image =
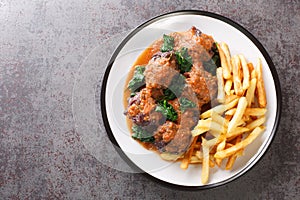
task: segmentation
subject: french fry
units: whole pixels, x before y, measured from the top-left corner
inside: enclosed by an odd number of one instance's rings
[[[233,72],[233,82],[234,90],[236,95],[241,96],[243,95],[243,91],[241,77],[240,78],[241,70],[241,65],[239,57],[236,55],[234,56],[233,56],[231,60],[232,64]]]
[[[220,43],[220,47],[223,51],[227,61],[228,67],[230,73],[232,72],[231,57],[228,45],[226,43],[222,42]]]
[[[252,102],[253,102],[254,98],[255,88],[256,88],[257,80],[258,79],[255,78],[251,79],[249,88],[248,89],[246,93],[246,98],[248,103],[248,107],[250,107]]]
[[[247,101],[245,97],[241,97],[239,100],[238,104],[237,109],[232,119],[229,123],[227,132],[233,131],[232,130],[236,127],[237,127],[238,124],[240,120],[241,120],[247,106]]]
[[[239,152],[239,151],[229,157],[227,162],[226,165],[225,169],[227,170],[231,170],[234,163],[236,159]],[[240,136],[239,135],[236,139],[235,144],[237,144],[241,141],[242,137]],[[244,149],[239,150],[241,151]]]
[[[259,118],[253,121],[249,124],[245,127],[251,130],[255,128],[256,127],[260,126],[266,121],[266,117],[264,115]]]
[[[205,119],[206,118],[211,117],[212,111],[216,111],[215,112],[220,114],[224,112],[229,109],[233,108],[238,102],[238,99],[234,99],[234,100],[229,103],[228,103],[224,105],[221,105],[223,104],[217,106],[213,108],[208,110],[200,115],[201,119]]]
[[[193,137],[198,136],[210,130],[210,128],[208,127],[204,127],[206,128],[198,127],[200,128],[195,128],[195,129],[191,131]]]
[[[185,153],[184,158],[182,159],[181,166],[180,164],[181,169],[187,169],[192,155],[195,145],[197,141],[198,137],[196,137],[198,136],[194,137],[193,141],[187,153]]]
[[[267,111],[267,109],[265,108],[246,108],[244,115],[253,116],[260,116],[265,115],[265,114]],[[225,112],[225,115],[230,115],[230,116],[234,115],[235,111],[236,113],[236,108],[233,108]]]
[[[209,146],[205,143],[207,142],[205,138],[202,138],[202,149],[203,153],[202,166],[202,171],[201,178],[202,184],[206,184],[208,182],[209,176],[209,161],[210,163],[209,154]]]
[[[231,147],[221,151],[215,153],[214,157],[217,158],[223,159],[228,157],[234,154],[240,150],[244,148],[254,141],[258,136],[259,135],[264,131],[264,128],[258,127],[256,127],[245,139]]]
[[[262,66],[261,59],[258,59],[257,68],[256,66],[257,76],[257,88],[258,98],[258,102],[260,107],[266,107],[267,102],[266,99],[266,95],[264,85],[263,77],[262,72],[263,74],[262,70]]]
[[[235,114],[236,110],[236,108],[233,108],[225,112],[225,115],[228,115],[233,116]]]
[[[222,49],[223,48],[220,48],[219,44],[218,47],[221,62],[221,66],[223,69],[223,75],[224,79],[230,79],[231,77],[231,75],[227,60],[225,55]]]
[[[245,58],[243,55],[238,55],[241,63],[243,76],[243,80],[242,87],[244,91],[247,90],[250,84],[250,74],[246,59]]]
[[[223,126],[228,127],[228,123],[225,119],[225,118],[222,117],[222,116],[215,112],[212,112],[212,113],[211,117],[213,121]]]
[[[225,136],[222,142],[218,144],[216,152],[217,150],[217,152],[223,150],[225,148],[226,142],[226,138]],[[217,165],[220,167],[222,160],[223,159],[217,158],[215,160]]]
[[[191,156],[190,161],[191,164],[197,164],[202,163],[202,158],[200,159],[196,156]]]
[[[246,108],[245,113],[245,115],[254,116],[261,116],[266,114],[267,110],[266,108]]]
[[[226,95],[230,95],[231,90],[233,83],[231,79],[227,79],[224,86],[224,90],[226,94]]]
[[[217,98],[218,102],[223,103],[225,102],[225,94],[224,87],[223,72],[223,68],[219,68],[221,67],[217,68],[216,72],[217,80],[218,87]]]
[[[254,69],[254,67],[252,63],[248,63],[247,65],[250,73],[251,74]],[[255,77],[250,77],[253,78]]]
[[[239,96],[235,95],[230,94],[230,95],[225,96],[225,104],[227,104],[238,98],[238,97]]]
[[[250,131],[250,129],[245,127],[238,127],[234,128],[230,133],[229,131],[226,135],[226,138],[230,138],[238,136],[248,131]]]

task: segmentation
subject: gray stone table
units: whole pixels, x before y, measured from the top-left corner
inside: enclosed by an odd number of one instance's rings
[[[216,1],[194,1],[172,0],[159,1],[141,0],[104,0],[100,1],[86,0],[26,0],[0,0],[0,199],[207,199],[299,199],[300,175],[299,155],[300,147],[300,112],[300,78],[299,74],[300,30],[300,0],[285,0],[270,1],[265,0],[245,1],[237,0]],[[183,9],[195,9],[215,12],[236,21],[252,33],[264,46],[273,60],[281,82],[283,98],[283,106],[281,122],[275,138],[266,154],[252,170],[229,184],[208,190],[194,191],[176,190],[151,181],[141,174],[120,171],[97,159],[98,154],[88,149],[94,145],[84,140],[75,116],[86,102],[80,102],[80,96],[74,96],[76,83],[86,80],[84,75],[91,75],[82,64],[90,61],[85,59],[93,56],[93,51],[103,47],[103,58],[108,58],[122,37],[139,24],[155,16],[168,12]],[[99,65],[99,77],[93,80],[96,97],[99,97],[99,90],[107,59],[103,59]],[[98,129],[89,124],[105,137],[106,133],[99,114],[100,110],[96,107]],[[117,165],[119,160],[106,160]],[[96,98],[95,105],[99,105],[99,98]],[[102,156],[107,156],[109,152],[104,151]]]

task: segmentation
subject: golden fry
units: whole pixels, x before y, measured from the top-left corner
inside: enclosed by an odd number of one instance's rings
[[[264,129],[260,127],[257,127],[248,135],[249,136],[240,142],[229,148],[216,153],[214,156],[215,158],[219,158],[223,159],[232,155],[240,150],[244,148],[254,141],[257,137],[259,135],[264,131]]]
[[[222,47],[221,49],[219,44],[218,46],[219,54],[221,62],[221,66],[223,69],[223,75],[224,79],[228,79],[231,78],[231,75],[228,64],[226,57],[222,49]]]
[[[245,127],[251,130],[255,128],[256,127],[260,126],[266,121],[266,117],[264,115],[259,118],[253,121],[249,124]]]
[[[231,90],[233,83],[231,79],[227,79],[224,86],[224,90],[226,94],[226,95],[230,95],[231,94]]]
[[[266,95],[264,85],[263,77],[262,72],[263,74],[262,70],[262,66],[261,59],[258,59],[257,68],[256,67],[257,75],[257,88],[258,98],[258,102],[259,106],[264,108],[264,106],[265,108],[267,103],[266,99]]]
[[[242,134],[248,131],[250,131],[250,129],[245,127],[238,127],[234,128],[230,133],[229,131],[226,135],[227,138],[229,138],[235,137]]]
[[[234,163],[236,159],[239,152],[238,150],[238,152],[234,154],[229,157],[227,162],[226,165],[225,169],[227,170],[231,170]],[[239,135],[236,139],[235,144],[237,144],[241,141],[242,137],[240,136]],[[243,149],[239,150],[242,151],[242,150]]]
[[[203,153],[202,166],[202,171],[201,178],[202,184],[206,184],[208,182],[209,176],[209,159],[210,161],[209,156],[209,146],[206,145],[207,140],[206,142],[205,138],[202,138],[202,149]]]
[[[236,95],[241,96],[243,95],[243,91],[241,77],[240,78],[241,69],[241,65],[239,57],[236,55],[232,57],[232,61],[230,62],[232,62],[233,72],[233,82],[234,90]]]
[[[232,119],[229,123],[227,132],[233,131],[232,130],[236,127],[237,127],[238,124],[242,118],[243,115],[247,106],[247,101],[245,97],[241,97],[238,102],[238,103],[237,109]]]
[[[248,103],[248,107],[250,107],[252,102],[254,101],[254,95],[257,82],[257,80],[258,79],[254,78],[252,79],[251,79],[249,88],[248,89],[246,93],[246,98]]]
[[[230,73],[232,72],[231,57],[228,45],[226,43],[222,42],[221,41],[220,46],[223,51],[227,61],[228,67]]]
[[[239,57],[241,64],[242,68],[243,80],[242,87],[245,92],[246,88],[247,90],[250,84],[249,81],[250,83],[250,74],[246,59],[245,58],[243,55],[239,55]]]

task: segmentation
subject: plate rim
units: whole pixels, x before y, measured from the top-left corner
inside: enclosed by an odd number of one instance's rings
[[[199,10],[176,10],[178,11],[168,12],[149,19],[138,26],[131,31],[122,41],[117,47],[114,51],[106,67],[102,82],[100,98],[101,113],[104,126],[108,136],[114,147],[120,156],[130,167],[136,171],[141,173],[148,178],[165,186],[182,190],[196,190],[214,188],[226,184],[235,180],[250,171],[263,157],[267,152],[271,145],[273,141],[280,122],[282,105],[282,96],[280,83],[278,75],[274,64],[271,58],[264,47],[257,38],[252,35],[249,31],[242,26],[236,22],[230,19],[219,14],[207,11]],[[129,40],[136,34],[144,28],[151,24],[156,22],[162,19],[180,15],[198,15],[210,17],[222,21],[235,28],[241,32],[248,38],[249,38],[262,54],[267,63],[273,77],[277,99],[277,109],[274,124],[271,131],[270,135],[261,151],[258,154],[247,166],[233,176],[225,180],[215,183],[205,185],[197,186],[188,186],[175,184],[167,182],[155,177],[139,168],[136,164],[127,157],[116,140],[110,126],[107,115],[105,98],[106,94],[106,87],[108,79],[110,72],[115,60],[122,49]]]

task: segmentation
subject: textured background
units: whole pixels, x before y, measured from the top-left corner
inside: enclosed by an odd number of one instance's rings
[[[10,1],[0,0],[0,199],[145,199],[180,199],[184,198],[223,199],[299,199],[300,175],[299,155],[300,145],[299,133],[300,131],[299,114],[300,102],[299,49],[300,37],[300,4],[299,0],[220,1],[215,0],[205,1],[184,1],[178,0],[154,1],[140,0],[130,1],[112,0],[108,1],[76,0],[35,1],[15,0]],[[283,106],[281,123],[274,141],[264,157],[251,171],[237,180],[223,186],[205,191],[187,192],[167,188],[150,181],[142,175],[121,172],[102,164],[87,151],[80,139],[80,134],[75,129],[72,111],[72,90],[77,71],[85,58],[96,46],[113,35],[129,31],[144,21],[163,13],[181,9],[199,9],[221,14],[234,20],[250,31],[264,46],[273,60],[280,78],[283,97]]]

